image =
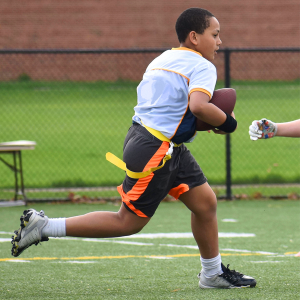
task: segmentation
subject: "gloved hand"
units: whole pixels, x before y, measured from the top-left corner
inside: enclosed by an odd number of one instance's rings
[[[249,127],[249,131],[250,139],[253,140],[262,139],[266,139],[271,138],[275,136],[277,132],[277,127],[276,123],[273,122],[264,118],[262,119],[253,121],[251,125]]]

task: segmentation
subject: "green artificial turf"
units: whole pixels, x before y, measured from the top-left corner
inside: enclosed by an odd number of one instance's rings
[[[0,242],[0,276],[1,280],[0,291],[0,299],[146,299],[269,299],[299,299],[299,258],[294,255],[300,251],[299,234],[299,201],[254,200],[253,201],[222,201],[218,203],[218,220],[220,233],[253,233],[254,237],[245,237],[219,238],[220,250],[224,264],[256,278],[257,286],[252,289],[212,290],[202,290],[198,288],[197,273],[201,270],[198,249],[188,248],[184,246],[197,246],[193,238],[163,238],[147,239],[125,238],[88,241],[82,239],[68,240],[52,239],[37,246],[31,246],[16,261],[10,254],[11,245],[9,241]],[[179,233],[190,232],[190,213],[181,202],[162,202],[152,219],[141,233]],[[49,217],[67,217],[86,213],[97,210],[117,211],[119,207],[115,205],[87,204],[35,204],[34,208],[38,210],[43,209]],[[10,238],[10,232],[18,228],[22,207],[0,208],[1,229],[0,239]],[[144,243],[145,245],[119,243],[120,241]],[[236,222],[224,222],[230,220]]]

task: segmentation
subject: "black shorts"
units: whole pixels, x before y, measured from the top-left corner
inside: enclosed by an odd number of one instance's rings
[[[186,146],[183,144],[178,147],[174,147],[172,156],[161,169],[153,172],[145,178],[135,179],[131,178],[126,175],[122,185],[118,187],[124,206],[131,212],[141,217],[152,217],[161,201],[169,194],[177,199],[185,192],[196,186],[204,184],[207,180],[200,167]],[[133,124],[130,128],[125,139],[123,153],[123,159],[128,169],[134,172],[141,172],[146,171],[161,164],[164,157],[169,148],[169,143],[160,141],[143,127],[138,124]]]

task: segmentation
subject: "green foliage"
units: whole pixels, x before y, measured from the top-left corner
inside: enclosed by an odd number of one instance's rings
[[[23,73],[19,75],[17,80],[20,82],[26,82],[31,81],[31,77],[27,74],[25,73]]]

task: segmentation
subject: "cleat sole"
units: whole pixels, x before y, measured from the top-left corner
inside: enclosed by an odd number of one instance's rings
[[[33,213],[33,210],[25,210],[24,209],[23,214],[20,218],[20,227],[19,229],[14,231],[14,235],[10,238],[12,238],[11,241],[12,246],[11,251],[12,256],[16,257],[18,256],[25,250],[33,244],[37,246],[40,242],[48,241],[50,239],[47,237],[41,237],[41,240],[36,241],[26,245],[26,246],[19,249],[19,242],[21,241],[21,237],[23,230],[28,224]],[[45,215],[43,211],[41,211],[38,213],[41,217],[45,217]]]

